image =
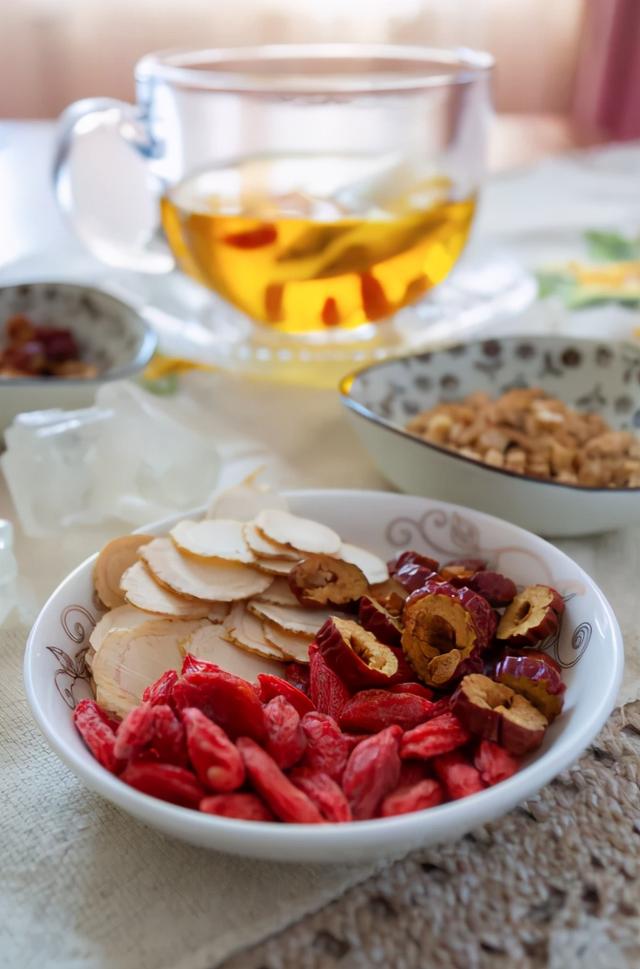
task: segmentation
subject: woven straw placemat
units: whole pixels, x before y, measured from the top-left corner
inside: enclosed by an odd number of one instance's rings
[[[224,969],[350,969],[379,966],[388,969],[626,969],[640,967],[640,704],[639,700],[618,710],[583,757],[531,800],[501,820],[473,832],[456,843],[411,854],[408,858],[392,864],[326,907],[256,947],[224,962]]]

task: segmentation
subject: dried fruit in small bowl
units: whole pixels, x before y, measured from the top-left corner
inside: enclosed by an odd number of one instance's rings
[[[560,617],[564,610],[564,602],[557,590],[545,585],[530,585],[517,595],[505,611],[499,622],[496,634],[498,640],[507,641],[510,645],[533,646],[542,642],[558,630]]]
[[[447,583],[431,581],[411,595],[405,604],[403,615],[405,625],[402,637],[403,650],[413,668],[427,685],[440,688],[465,674],[481,667],[481,655],[490,644],[496,625],[495,614],[485,599],[466,587],[459,589]]]
[[[322,627],[316,637],[317,646],[329,667],[334,670],[351,689],[389,685],[397,679],[400,668],[400,662],[395,652],[354,621],[331,617]]]
[[[0,377],[52,377],[94,378],[98,376],[98,368],[92,363],[81,359],[80,349],[73,333],[70,329],[57,326],[39,325],[22,314],[11,316],[5,323],[5,346],[0,352]]]
[[[367,579],[358,566],[327,555],[316,554],[308,556],[294,566],[289,575],[289,584],[292,591],[301,604],[310,608],[332,606],[345,606],[359,599],[366,593],[368,586]]]

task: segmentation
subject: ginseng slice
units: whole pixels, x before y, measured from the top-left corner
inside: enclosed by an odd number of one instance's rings
[[[184,645],[184,650],[199,659],[216,664],[226,671],[243,678],[250,682],[254,681],[259,673],[269,673],[282,677],[283,671],[282,659],[278,660],[258,655],[232,643],[227,639],[225,629],[219,626],[204,626],[194,633]]]
[[[263,469],[259,468],[238,484],[222,491],[213,496],[206,514],[207,519],[229,518],[245,522],[252,521],[260,511],[267,509],[274,509],[285,510],[289,507],[285,498],[265,485],[257,483],[256,479]]]
[[[255,526],[270,539],[277,543],[305,552],[332,555],[337,553],[341,546],[340,536],[334,531],[326,526],[312,520],[296,516],[288,512],[269,509],[261,512],[255,517]]]
[[[92,670],[96,688],[96,698],[100,704],[113,713],[123,716],[140,703],[144,689],[169,669],[180,671],[183,659],[182,645],[202,625],[202,621],[193,622],[155,619],[148,621],[133,629],[115,629],[108,633],[95,656]]]
[[[388,568],[385,562],[373,553],[363,548],[347,543],[342,543],[341,547],[336,557],[340,558],[344,561],[357,566],[364,574],[368,582],[372,584],[383,582],[389,578]]]
[[[270,579],[266,575],[247,565],[236,563],[204,563],[183,557],[170,538],[157,538],[142,549],[141,554],[149,569],[160,584],[167,586],[178,595],[207,601],[226,602],[247,598],[263,591],[270,585]]]
[[[268,538],[257,528],[253,522],[243,525],[243,531],[244,537],[249,547],[258,557],[270,559],[274,558],[279,559],[288,559],[294,562],[300,558],[300,554],[284,545],[274,542]]]
[[[255,602],[270,603],[275,605],[296,607],[299,605],[299,601],[291,590],[289,583],[285,578],[276,577],[266,591],[253,598]]]
[[[261,621],[249,612],[242,603],[237,603],[233,608],[223,627],[224,633],[231,643],[242,649],[268,659],[283,661],[284,657],[280,649],[267,641],[264,634]]]
[[[217,519],[196,522],[187,520],[180,522],[171,530],[170,535],[180,551],[197,558],[219,560],[249,564],[254,561],[254,556],[243,535],[243,526],[241,522],[228,519]]]
[[[255,615],[272,623],[289,632],[308,635],[313,637],[327,619],[333,614],[329,611],[324,609],[309,609],[280,606],[255,600],[251,600],[247,608]]]
[[[86,664],[91,667],[95,654],[99,651],[106,636],[114,629],[132,629],[148,620],[152,620],[156,617],[152,614],[141,610],[131,605],[124,605],[111,610],[101,618],[91,633],[89,639],[91,650],[85,657]]]
[[[305,664],[309,662],[309,647],[311,640],[309,636],[289,632],[265,620],[262,625],[265,638],[271,644],[280,650],[287,660]]]
[[[126,601],[131,605],[152,614],[168,618],[197,619],[205,618],[213,609],[217,609],[219,604],[215,603],[184,599],[158,584],[143,562],[138,561],[125,572],[121,580],[121,585]]]
[[[105,607],[112,609],[124,604],[124,597],[120,585],[123,574],[138,558],[138,551],[141,546],[153,540],[153,536],[136,534],[122,536],[114,539],[102,548],[96,560],[93,575],[95,588],[98,596]]]
[[[271,576],[284,576],[288,575],[296,564],[296,562],[290,559],[270,558],[257,558],[254,564],[256,568],[265,574]]]

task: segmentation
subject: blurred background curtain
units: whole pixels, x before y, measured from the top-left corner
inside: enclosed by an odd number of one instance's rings
[[[588,0],[586,5],[575,89],[575,118],[583,126],[612,139],[640,138],[640,0]]]
[[[131,99],[133,95],[132,69],[138,57],[151,50],[173,47],[308,41],[384,41],[468,46],[491,50],[498,62],[495,90],[498,111],[568,116],[571,109],[584,8],[591,0],[319,0],[75,0],[0,0],[0,117],[54,118],[72,100],[97,94]],[[639,8],[640,0],[628,0]]]

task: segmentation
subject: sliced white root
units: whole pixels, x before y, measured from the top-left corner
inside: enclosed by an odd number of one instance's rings
[[[364,574],[369,583],[373,584],[385,581],[389,578],[388,568],[385,562],[378,556],[367,550],[349,543],[342,543],[339,553],[335,556],[346,562],[357,566]]]
[[[292,591],[286,578],[282,577],[276,577],[268,588],[264,592],[259,595],[254,597],[253,601],[276,604],[274,605],[297,607],[299,606],[299,601]]]
[[[284,545],[274,542],[265,536],[256,526],[252,521],[244,524],[243,528],[244,536],[248,545],[255,555],[260,558],[267,558],[288,559],[295,562],[301,558],[300,553]]]
[[[141,555],[147,566],[159,583],[169,588],[179,596],[217,602],[228,602],[246,598],[264,591],[270,583],[268,576],[256,569],[240,563],[206,563],[182,556],[170,538],[157,538],[141,549]]]
[[[126,602],[137,608],[156,615],[168,618],[197,619],[204,618],[219,607],[218,603],[184,599],[158,584],[143,562],[138,561],[125,572],[121,580],[121,585]]]
[[[236,603],[222,628],[229,641],[238,647],[265,658],[282,661],[284,656],[281,651],[266,640],[261,621],[247,611],[243,603]]]
[[[336,614],[335,610],[331,611],[323,609],[306,609],[301,606],[294,607],[278,605],[253,599],[246,605],[250,612],[262,619],[267,620],[284,630],[295,633],[308,635],[313,637],[327,619]]]
[[[272,509],[267,509],[260,512],[255,519],[255,526],[266,536],[275,542],[303,552],[333,555],[339,551],[341,544],[340,536],[334,531],[326,526],[312,520],[293,515],[289,512]]]
[[[226,671],[252,682],[256,679],[258,673],[271,673],[275,675],[283,675],[283,662],[280,652],[278,660],[255,654],[230,642],[225,636],[225,630],[220,626],[206,626],[196,631],[184,645],[184,650],[197,658],[216,664]]]
[[[260,467],[238,484],[213,495],[206,514],[207,519],[229,518],[245,522],[250,521],[261,511],[267,509],[287,510],[288,504],[285,498],[267,485],[258,483],[256,479],[264,469]]]
[[[270,576],[284,576],[288,575],[297,562],[288,559],[264,558],[257,558],[254,564],[257,569]]]
[[[254,560],[254,556],[243,534],[243,522],[227,519],[205,520],[196,522],[187,520],[180,522],[171,530],[170,535],[181,552],[207,560],[220,560],[248,564]]]
[[[264,634],[269,643],[280,649],[287,660],[293,660],[300,663],[309,663],[308,650],[313,637],[311,637],[289,632],[280,628],[265,620],[263,627]]]
[[[127,604],[111,610],[100,619],[91,633],[89,639],[91,650],[85,657],[85,661],[91,669],[94,655],[100,650],[102,643],[108,634],[114,629],[132,629],[146,621],[156,619],[154,615]]]
[[[94,566],[93,574],[94,584],[98,597],[105,607],[112,609],[124,604],[124,598],[120,585],[122,575],[138,558],[138,551],[141,546],[151,541],[154,536],[138,534],[129,534],[114,539],[106,544],[99,553]]]
[[[229,603],[221,602],[210,604],[211,607],[207,613],[207,617],[213,624],[219,624],[224,622],[228,615],[231,607]]]
[[[172,669],[180,671],[183,659],[182,644],[190,638],[196,630],[202,626],[202,621],[181,621],[152,619],[132,629],[113,629],[107,634],[94,658],[92,671],[95,684],[97,701],[110,711],[122,717],[140,703],[144,689],[155,681],[166,671]]]

